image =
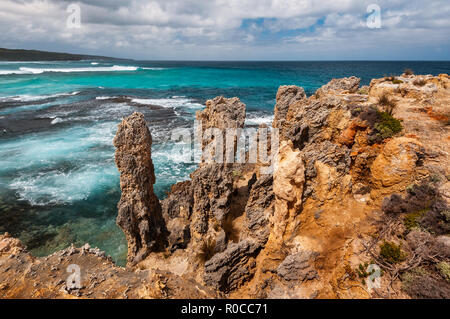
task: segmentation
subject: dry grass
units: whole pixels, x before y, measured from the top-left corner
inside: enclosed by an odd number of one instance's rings
[[[214,239],[210,237],[207,238],[202,240],[202,242],[200,245],[198,253],[196,257],[200,262],[204,263],[211,259],[214,255],[215,253],[216,243]]]
[[[415,79],[413,83],[415,86],[419,86],[421,87],[425,85],[426,85],[427,81],[425,79],[421,78],[416,78],[418,79]]]
[[[390,97],[386,92],[384,92],[378,97],[377,102],[380,106],[382,106],[385,112],[392,116],[394,111],[397,106],[397,102]]]
[[[414,71],[411,69],[408,68],[404,70],[404,74],[408,76],[413,75],[414,75]]]
[[[226,218],[225,218],[222,224],[222,228],[224,231],[226,235],[228,240],[230,240],[234,242],[238,242],[239,240],[239,230],[234,223],[233,217],[229,216]]]

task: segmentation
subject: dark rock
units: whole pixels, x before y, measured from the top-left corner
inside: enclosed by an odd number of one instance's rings
[[[255,242],[251,240],[245,240],[238,243],[231,243],[224,252],[214,255],[210,260],[205,263],[205,269],[204,280],[206,284],[214,287],[214,288],[224,292],[228,292],[239,287],[241,284],[250,279],[253,274],[253,266],[255,266],[250,259],[257,254],[260,246]]]
[[[314,252],[303,251],[287,256],[282,263],[278,266],[277,270],[277,274],[285,280],[288,281],[301,281],[310,280],[318,278],[318,273],[314,268],[313,264],[318,254]]]
[[[154,193],[153,188],[155,181],[154,168],[151,157],[152,138],[142,113],[134,113],[120,123],[113,143],[116,148],[115,159],[120,175],[120,183],[122,194],[118,206],[117,224],[124,231],[128,244],[128,255],[127,260],[131,265],[145,258],[151,251],[159,250],[164,247],[167,234],[159,200]]]
[[[305,92],[303,88],[296,86],[280,86],[277,93],[276,98],[276,103],[274,111],[273,127],[277,128],[281,128],[286,118],[287,113],[291,104],[296,101],[301,100],[306,98]]]
[[[351,161],[350,153],[351,151],[348,147],[344,146],[340,146],[329,141],[325,141],[318,144],[308,144],[304,149],[305,158],[306,162],[306,175],[309,180],[315,177],[317,173],[314,165],[316,161],[319,161],[330,166],[335,167],[337,171],[343,175],[348,173],[350,167]]]
[[[179,248],[183,249],[186,248],[191,238],[190,229],[190,225],[193,208],[193,190],[191,181],[187,181],[178,183],[172,186],[171,190],[168,194],[167,198],[161,202],[163,215],[166,222],[167,228],[169,232],[168,241],[169,247],[172,251]]]
[[[249,196],[245,210],[246,222],[246,228],[244,231],[244,236],[250,237],[256,240],[261,245],[265,244],[269,236],[270,231],[269,222],[269,218],[273,211],[274,196],[273,189],[273,176],[269,175],[263,175],[253,186]]]

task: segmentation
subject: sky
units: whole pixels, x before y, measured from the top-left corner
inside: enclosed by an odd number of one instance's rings
[[[77,2],[66,0],[0,0],[0,47],[22,49],[31,49],[101,55],[144,60],[450,60],[450,0],[420,1],[410,0],[303,0],[81,0]]]

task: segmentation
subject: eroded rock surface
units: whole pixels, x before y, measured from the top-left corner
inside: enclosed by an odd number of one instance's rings
[[[255,260],[251,257],[255,257],[260,245],[251,240],[245,240],[238,243],[231,243],[225,251],[216,255],[210,260],[206,262],[204,279],[206,284],[214,287],[222,291],[227,292],[237,288],[250,278],[256,265]]]
[[[125,234],[128,244],[128,263],[133,264],[142,260],[152,251],[163,249],[165,243],[166,229],[159,200],[154,193],[153,188],[155,181],[154,168],[151,155],[152,138],[142,113],[135,113],[122,121],[118,128],[114,142],[116,149],[116,164],[120,173],[120,185],[122,193],[118,208],[117,223]]]
[[[280,86],[277,93],[276,98],[276,103],[274,111],[274,116],[273,127],[277,128],[282,127],[286,119],[286,117],[289,107],[293,102],[304,99],[306,96],[304,89],[300,87],[296,86]]]

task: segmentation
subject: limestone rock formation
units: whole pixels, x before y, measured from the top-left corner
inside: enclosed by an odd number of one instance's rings
[[[321,97],[326,94],[352,93],[356,93],[359,88],[360,82],[361,79],[353,76],[352,77],[337,79],[333,79],[327,84],[322,87],[316,91],[316,97],[320,98]]]
[[[275,243],[280,244],[284,241],[284,237],[289,232],[288,228],[295,228],[295,218],[300,212],[302,201],[305,179],[305,167],[302,152],[293,149],[292,141],[282,141],[280,147],[276,169],[274,173],[273,190],[275,197],[275,206],[274,215],[271,216],[271,230],[270,239]]]
[[[212,286],[221,291],[227,292],[237,288],[250,278],[256,265],[254,258],[260,246],[251,240],[245,240],[238,243],[231,243],[224,252],[217,254],[205,264],[205,272],[204,279],[206,284]]]
[[[318,274],[316,270],[312,266],[313,261],[314,261],[317,254],[312,252],[304,251],[303,251],[287,256],[277,269],[277,274],[285,280],[288,281],[300,281],[311,280],[317,278]]]
[[[273,175],[263,175],[251,187],[249,197],[245,209],[245,228],[242,235],[244,237],[252,238],[261,245],[263,245],[267,242],[270,232],[270,226],[269,224],[270,218],[273,214],[274,208]]]
[[[191,238],[190,224],[194,203],[192,181],[185,181],[173,185],[167,197],[161,202],[163,215],[166,222],[167,229],[169,232],[168,241],[169,249],[172,251],[179,248],[186,248]]]
[[[227,129],[240,129],[244,127],[246,114],[246,106],[237,98],[225,98],[220,96],[206,102],[206,109],[196,112],[196,117],[201,125],[201,132],[196,133],[202,135],[202,162],[213,163],[221,163],[225,162],[230,163],[234,163],[235,150],[239,132],[233,137],[228,137],[229,139],[233,138],[233,141],[227,141]]]
[[[274,116],[273,127],[278,128],[282,127],[283,124],[286,119],[287,112],[291,104],[296,101],[304,99],[306,96],[304,89],[300,87],[296,86],[280,86],[277,93],[276,98],[276,103],[274,111]]]
[[[374,185],[379,188],[383,187],[385,188],[399,185],[405,187],[410,183],[417,171],[416,167],[423,164],[420,163],[424,157],[424,149],[421,143],[416,140],[416,139],[404,137],[399,137],[393,139],[387,143],[382,151],[375,160],[371,168]]]
[[[35,257],[30,254],[19,240],[12,238],[7,234],[0,235],[0,298],[27,299],[73,299],[78,298],[87,299],[131,299],[154,298],[198,299],[222,297],[220,293],[190,278],[184,278],[169,272],[144,270],[138,272],[116,266],[105,254],[97,248],[92,248],[87,244],[80,248],[72,246],[46,257]],[[80,272],[80,282],[73,286],[68,285],[69,277],[73,272],[69,265],[78,265]]]
[[[151,251],[160,250],[164,245],[166,230],[160,204],[153,190],[153,185],[155,181],[154,168],[151,155],[152,138],[143,115],[139,113],[134,113],[120,123],[114,141],[116,152],[115,159],[120,175],[120,185],[122,193],[118,208],[117,223],[125,234],[128,244],[128,255],[127,260],[131,265],[145,258]]]

